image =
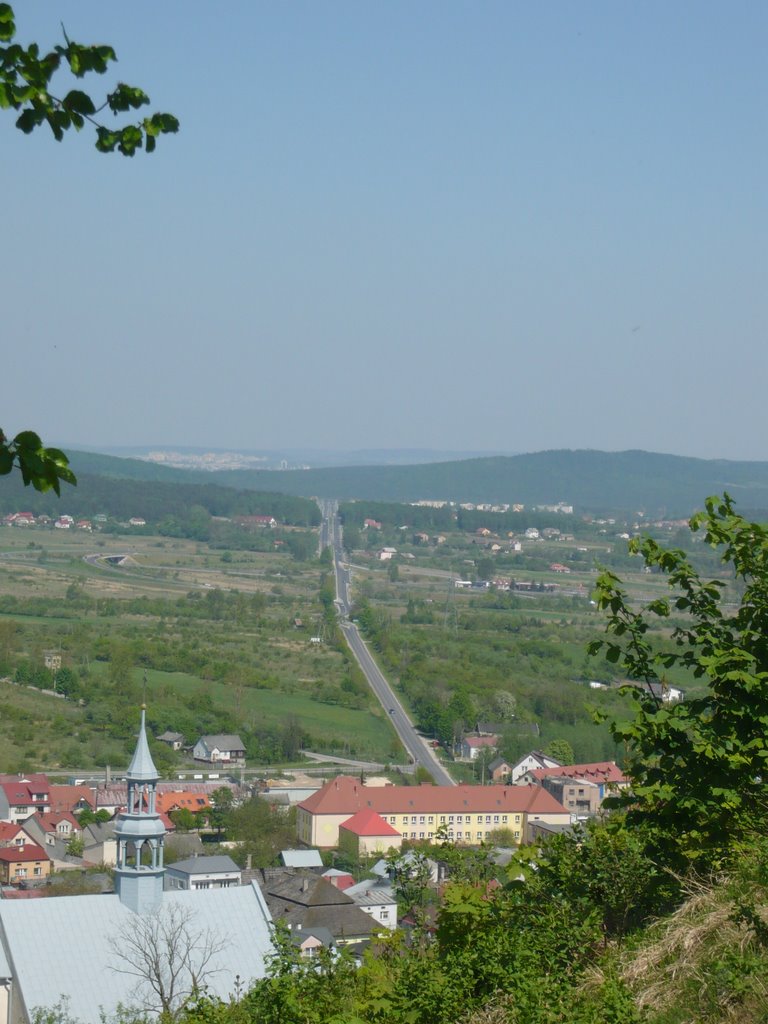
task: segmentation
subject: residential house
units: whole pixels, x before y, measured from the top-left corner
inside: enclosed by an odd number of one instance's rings
[[[560,762],[540,751],[533,750],[511,765],[507,774],[507,780],[513,784],[518,784],[528,771],[535,769],[560,767]]]
[[[44,814],[37,813],[25,820],[24,825],[32,838],[33,842],[43,846],[52,846],[58,841],[66,844],[71,840],[81,835],[82,830],[76,818],[68,812],[58,814],[51,811]]]
[[[489,763],[488,768],[488,773],[492,782],[497,783],[504,783],[508,782],[512,767],[511,763],[506,759],[502,757],[498,757]]]
[[[194,857],[165,866],[165,890],[202,890],[227,888],[241,885],[241,869],[228,855]]]
[[[374,519],[370,518],[365,518],[363,525],[363,529],[369,529],[382,530],[382,524]]]
[[[545,778],[564,777],[575,780],[583,780],[595,783],[598,788],[600,805],[607,794],[613,791],[626,788],[629,784],[629,779],[613,761],[600,762],[543,768],[529,769],[516,784],[537,784],[542,785]]]
[[[575,778],[564,775],[560,776],[547,776],[542,779],[541,784],[549,792],[565,807],[571,812],[574,819],[582,819],[597,816],[600,810],[601,802],[601,788],[596,782],[581,778]]]
[[[318,956],[322,947],[333,951],[337,945],[330,931],[325,927],[307,928],[296,927],[291,932],[291,942],[299,951],[301,958],[310,959]]]
[[[59,814],[64,813],[78,814],[83,810],[94,810],[96,802],[94,792],[91,788],[85,785],[65,785],[51,784],[49,789],[50,807],[51,812]]]
[[[146,520],[141,517],[131,517],[128,521],[128,525],[135,527],[142,527],[146,526]]]
[[[166,744],[173,750],[177,751],[182,749],[184,744],[184,736],[180,733],[167,730],[157,737],[157,740]]]
[[[83,860],[91,864],[104,865],[111,868],[116,864],[117,842],[115,835],[115,821],[105,822],[95,822],[88,825],[83,829]]]
[[[397,554],[397,549],[390,547],[384,547],[378,551],[377,555],[378,561],[386,561],[391,560],[393,556]]]
[[[353,875],[348,872],[333,868],[323,871],[321,876],[341,891],[346,891],[355,885],[355,881]]]
[[[16,884],[29,881],[41,881],[50,875],[50,860],[44,849],[31,843],[20,846],[12,846],[0,848],[0,884]]]
[[[32,838],[22,825],[10,822],[0,822],[0,848],[15,847],[19,847],[33,842]]]
[[[487,735],[483,736],[467,735],[461,741],[459,749],[459,759],[469,761],[475,761],[483,750],[496,750],[500,742],[500,737],[497,735]]]
[[[345,945],[367,940],[380,929],[372,914],[364,912],[348,894],[337,889],[325,879],[313,874],[295,872],[284,869],[267,869],[261,872],[260,884],[273,919],[282,921],[292,930],[299,929],[304,932],[321,927],[328,929],[338,945]]]
[[[245,763],[245,747],[240,737],[236,735],[223,734],[201,736],[194,746],[193,751],[193,756],[196,761],[201,761],[213,764],[230,764],[241,765]]]
[[[391,930],[397,927],[397,901],[390,888],[372,888],[351,894],[358,907],[365,913],[370,915],[380,926]]]
[[[339,776],[297,807],[297,836],[302,843],[321,848],[335,847],[338,843],[340,826],[358,811],[369,807],[396,829],[404,839],[432,839],[441,825],[446,828],[449,838],[459,843],[480,843],[489,832],[502,827],[510,828],[518,842],[524,840],[527,823],[535,819],[570,822],[570,813],[539,785],[502,787],[460,785],[452,787],[422,786],[402,786],[366,787],[355,777]]]
[[[0,820],[15,822],[23,821],[36,812],[45,813],[50,812],[50,788],[46,774],[31,773],[27,775],[0,775]]]
[[[206,811],[211,807],[208,794],[186,791],[158,792],[156,804],[159,813],[169,815],[174,811],[184,809],[194,813]]]

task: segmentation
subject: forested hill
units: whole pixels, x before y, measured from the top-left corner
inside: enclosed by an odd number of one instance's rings
[[[304,497],[251,490],[240,490],[220,484],[210,473],[201,474],[202,483],[186,482],[181,472],[177,483],[172,470],[163,470],[168,476],[165,480],[137,478],[133,475],[122,479],[114,475],[98,475],[79,470],[75,462],[78,478],[78,487],[63,486],[60,499],[52,492],[41,494],[23,485],[20,475],[14,474],[5,478],[0,489],[0,515],[18,511],[29,511],[37,515],[44,513],[54,517],[64,513],[87,520],[100,513],[122,521],[138,516],[153,524],[172,517],[183,521],[195,507],[203,509],[211,516],[226,517],[253,515],[272,515],[280,524],[309,527],[319,524],[320,514],[316,503]],[[111,461],[129,463],[132,472],[143,463],[133,463],[129,460],[115,459]],[[146,464],[148,472],[161,468]]]
[[[566,502],[581,510],[642,510],[676,517],[690,514],[708,495],[729,491],[741,509],[768,510],[768,462],[742,462],[723,460],[706,460],[638,451],[611,453],[588,450],[555,450],[517,456],[482,458],[422,465],[341,467],[298,471],[225,471],[213,474],[188,470],[177,470],[145,462],[73,452],[74,471],[146,479],[223,485],[234,488],[306,496],[358,498],[387,501],[414,501],[420,499],[537,504]]]
[[[390,466],[352,466],[295,471],[248,470],[211,472],[177,469],[139,460],[75,451],[71,453],[73,467],[83,485],[93,477],[164,483],[177,487],[182,484],[214,489],[267,492],[306,497],[313,496],[402,502],[423,499],[486,502],[520,502],[527,505],[565,502],[583,510],[640,510],[680,517],[701,506],[704,496],[728,491],[742,510],[768,510],[768,462],[741,462],[725,460],[706,460],[639,451],[612,453],[588,450],[555,450],[524,455],[491,457],[418,465]],[[206,507],[220,503],[209,494],[205,501],[192,500]],[[278,515],[276,508],[259,506],[258,511]],[[5,481],[3,498],[8,498],[9,481]],[[180,500],[190,499],[192,492],[177,495]],[[228,515],[223,505],[213,514]]]

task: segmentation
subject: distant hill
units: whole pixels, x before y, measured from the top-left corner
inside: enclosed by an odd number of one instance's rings
[[[408,502],[420,499],[486,502],[519,502],[529,505],[563,501],[575,505],[577,511],[604,510],[642,511],[676,517],[684,516],[701,507],[705,496],[729,491],[742,510],[768,510],[768,462],[746,462],[698,459],[640,451],[610,453],[591,450],[555,450],[523,455],[490,457],[419,465],[383,466],[352,466],[294,471],[236,470],[214,473],[173,469],[140,461],[78,452],[71,453],[75,472],[169,482],[207,484],[293,495]]]

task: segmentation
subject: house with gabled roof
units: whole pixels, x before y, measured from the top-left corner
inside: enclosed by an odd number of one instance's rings
[[[26,775],[0,775],[0,820],[20,822],[37,812],[46,813],[51,810],[50,801],[50,786],[46,775],[41,773],[30,773]]]
[[[240,736],[231,734],[202,735],[193,747],[193,756],[196,761],[201,761],[213,764],[233,764],[240,765],[245,763],[245,748]]]
[[[596,784],[598,789],[600,803],[612,791],[626,788],[629,784],[630,780],[618,766],[612,761],[606,761],[533,769],[527,771],[521,778],[519,784],[543,784],[544,778],[558,778],[563,777],[576,780],[583,780]]]
[[[0,883],[7,885],[30,881],[40,881],[49,876],[51,868],[50,860],[45,850],[40,846],[31,843],[18,846],[12,846],[0,848]]]

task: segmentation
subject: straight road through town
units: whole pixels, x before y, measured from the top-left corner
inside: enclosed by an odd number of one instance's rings
[[[338,515],[337,501],[323,500],[320,504],[323,517],[321,536],[332,550],[340,628],[348,645],[365,676],[372,690],[389,716],[401,742],[414,763],[423,765],[430,773],[438,785],[456,785],[453,780],[432,749],[415,730],[412,722],[388,681],[377,665],[357,627],[349,618],[351,608],[350,593],[351,570],[344,558],[341,526]]]

